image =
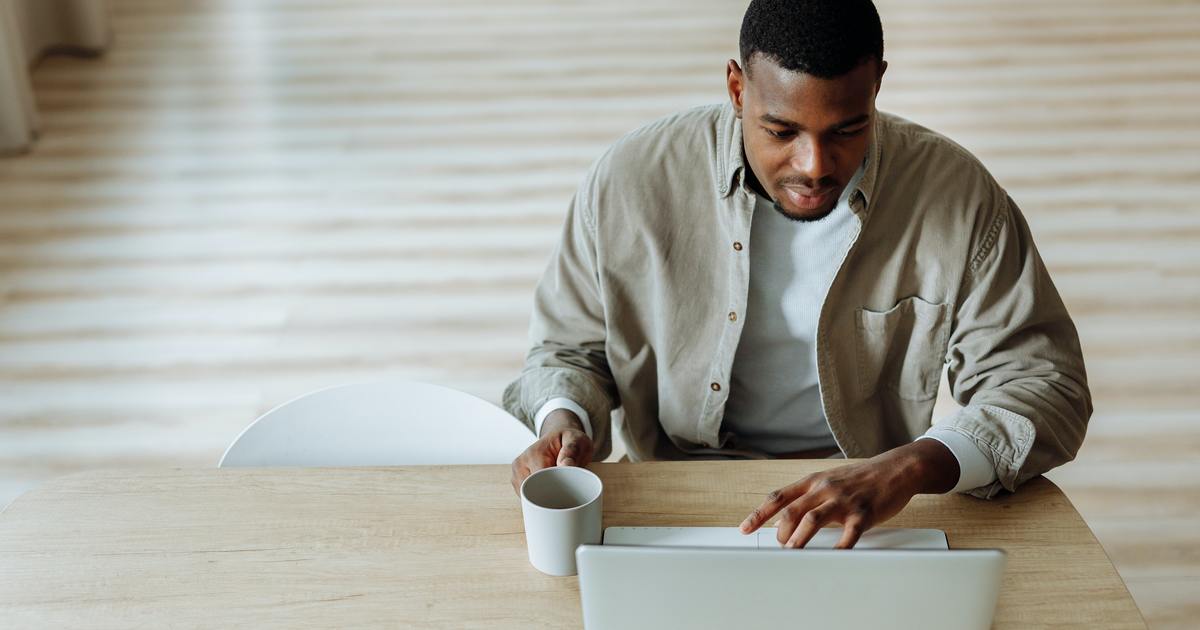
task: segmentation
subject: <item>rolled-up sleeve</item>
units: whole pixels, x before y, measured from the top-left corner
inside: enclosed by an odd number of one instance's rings
[[[610,419],[612,410],[620,403],[605,353],[606,331],[605,315],[597,263],[595,198],[593,173],[589,173],[569,205],[562,237],[536,290],[529,334],[531,346],[520,376],[506,388],[503,397],[503,407],[533,430],[536,413],[552,398],[565,397],[580,405],[590,417],[596,461],[603,459],[611,453]]]
[[[1004,490],[1014,491],[1020,484],[1074,458],[1083,441],[1092,405],[1077,331],[1035,247],[1028,226],[1016,205],[1005,195],[1003,205],[992,214],[973,251],[956,309],[954,328],[948,344],[949,380],[952,394],[962,408],[937,424],[968,437],[992,460],[998,479],[969,493],[987,499]]]

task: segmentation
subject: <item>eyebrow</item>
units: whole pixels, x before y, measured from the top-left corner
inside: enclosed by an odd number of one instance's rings
[[[760,116],[760,121],[770,124],[786,127],[797,130],[803,129],[803,126],[792,121],[777,117],[769,113]],[[831,129],[839,129],[852,126],[869,120],[869,114],[861,114],[832,125]]]

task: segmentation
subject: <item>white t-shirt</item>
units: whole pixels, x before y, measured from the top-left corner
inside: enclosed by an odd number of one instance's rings
[[[820,394],[817,370],[816,343],[817,322],[825,296],[860,226],[847,201],[864,171],[860,168],[830,214],[816,221],[795,221],[778,212],[769,198],[757,195],[748,248],[750,267],[748,296],[743,329],[732,367],[729,393],[721,430],[734,432],[737,445],[776,454],[837,446],[826,419]]]

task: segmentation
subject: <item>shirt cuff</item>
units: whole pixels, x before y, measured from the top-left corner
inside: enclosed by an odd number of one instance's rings
[[[578,416],[589,439],[593,439],[593,434],[588,413],[579,405],[570,399],[563,397],[555,397],[548,400],[539,410],[534,417],[535,433],[540,438],[542,425],[549,414],[559,409],[565,409],[574,413]]]
[[[938,441],[949,449],[959,463],[960,473],[958,482],[950,492],[963,492],[993,483],[998,477],[995,469],[991,461],[970,438],[952,429],[934,426],[918,439],[932,439]]]

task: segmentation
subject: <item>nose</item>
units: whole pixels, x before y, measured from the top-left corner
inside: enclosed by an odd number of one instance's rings
[[[795,143],[795,151],[792,157],[792,169],[811,180],[811,186],[816,187],[826,178],[834,173],[835,168],[832,151],[819,139],[807,138]]]

